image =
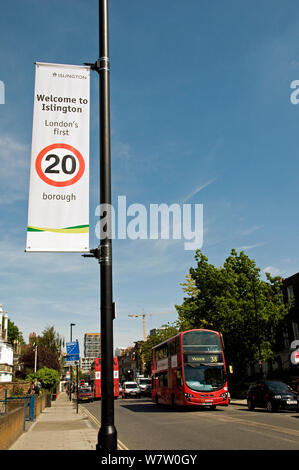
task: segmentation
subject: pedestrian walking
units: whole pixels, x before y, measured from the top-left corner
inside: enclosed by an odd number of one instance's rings
[[[34,394],[34,384],[35,383],[31,382],[30,386],[27,392],[28,395],[30,395]]]

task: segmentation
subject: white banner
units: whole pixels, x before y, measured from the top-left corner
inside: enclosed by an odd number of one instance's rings
[[[84,252],[89,251],[89,112],[90,68],[86,66],[64,65],[58,64],[36,63],[31,161],[26,251],[71,252]]]

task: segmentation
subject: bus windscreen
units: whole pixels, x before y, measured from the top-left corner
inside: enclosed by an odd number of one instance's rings
[[[204,331],[193,331],[184,333],[182,340],[183,348],[183,355],[185,382],[188,387],[193,390],[205,392],[220,389],[224,386],[226,379],[225,375],[223,354],[219,337],[214,332]]]

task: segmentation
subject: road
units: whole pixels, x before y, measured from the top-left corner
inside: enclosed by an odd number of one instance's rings
[[[148,398],[134,399],[119,399],[115,401],[115,423],[121,447],[131,450],[283,450],[299,450],[299,413],[286,411],[275,413],[270,413],[262,409],[257,409],[251,412],[246,407],[238,405],[231,405],[227,407],[219,407],[214,411],[204,408],[199,409],[173,410],[169,407],[157,406]],[[82,405],[98,424],[100,420],[101,402],[97,401]]]

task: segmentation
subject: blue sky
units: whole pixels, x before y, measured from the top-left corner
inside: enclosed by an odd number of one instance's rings
[[[299,106],[291,103],[291,82],[299,79],[299,17],[296,1],[288,1],[186,0],[110,0],[112,196],[115,206],[119,195],[127,196],[127,204],[183,203],[204,204],[204,239],[202,250],[213,264],[220,267],[233,248],[245,251],[261,268],[286,277],[298,272],[299,223],[297,215],[299,159],[298,152]],[[99,332],[99,267],[93,259],[84,259],[78,254],[25,253],[31,142],[35,61],[83,65],[98,59],[98,17],[96,0],[17,0],[1,5],[0,26],[0,79],[5,85],[5,104],[0,104],[0,230],[0,302],[27,339],[30,332],[40,333],[47,326],[52,326],[69,341],[69,323],[74,322],[73,338],[79,338],[82,349],[84,332]],[[114,346],[129,346],[142,337],[142,319],[129,318],[127,314],[174,312],[174,305],[182,303],[183,293],[180,285],[194,261],[194,252],[184,250],[184,240],[114,240],[113,247],[114,297],[118,316],[114,323]],[[94,232],[97,221],[94,210],[99,202],[98,153],[98,77],[94,71],[91,78],[90,189],[91,248],[98,244]],[[147,330],[175,320],[177,315],[147,316]]]

